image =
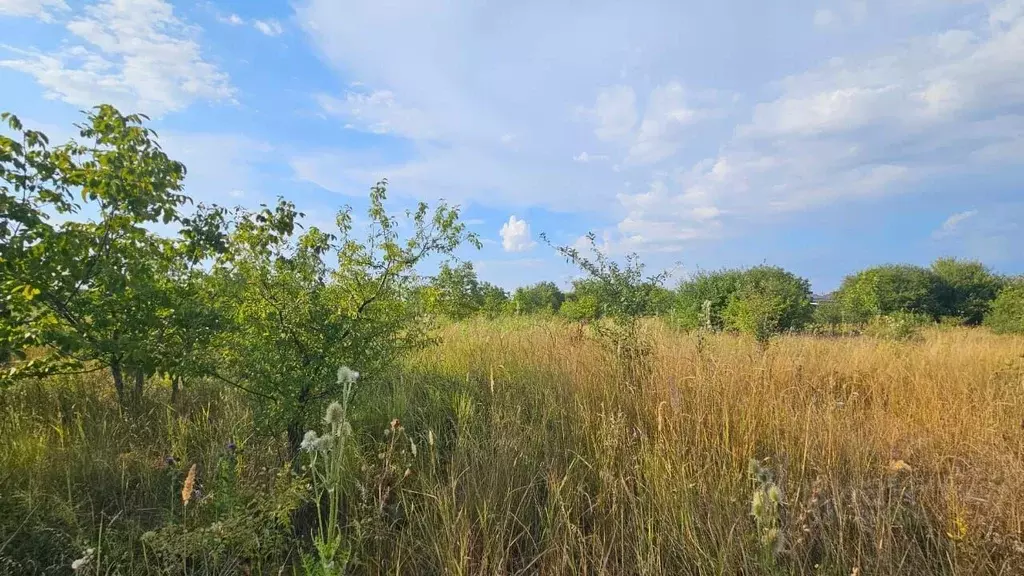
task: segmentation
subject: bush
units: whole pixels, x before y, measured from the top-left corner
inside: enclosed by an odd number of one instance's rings
[[[1003,279],[993,273],[982,263],[975,261],[966,261],[953,258],[943,258],[935,261],[930,268],[942,282],[940,295],[942,314],[961,319],[963,324],[970,325],[980,324],[1003,285]]]
[[[766,342],[772,335],[788,330],[804,328],[810,321],[813,312],[809,282],[779,267],[759,266],[743,272],[740,287],[732,296],[723,313],[726,327],[753,336],[760,342]]]
[[[943,315],[943,282],[939,275],[929,269],[910,265],[886,265],[867,269],[845,278],[837,294],[838,299],[848,319],[854,322],[867,322],[873,317],[901,312],[924,314],[936,319]]]
[[[874,317],[868,324],[864,334],[877,338],[900,341],[905,341],[919,338],[921,328],[931,323],[933,319],[926,315],[907,312],[893,312],[895,313]]]
[[[681,283],[677,290],[676,302],[672,319],[683,329],[691,330],[703,327],[705,323],[704,302],[710,302],[710,329],[721,330],[726,326],[722,313],[734,294],[739,290],[744,273],[740,270],[722,270],[709,272],[700,271],[690,279]]]
[[[1024,334],[1024,279],[1018,279],[1001,290],[991,306],[990,310],[984,319],[984,324],[997,333],[1003,333]]]
[[[556,314],[565,299],[564,295],[554,282],[544,281],[530,286],[517,288],[511,300],[511,307],[517,314]]]

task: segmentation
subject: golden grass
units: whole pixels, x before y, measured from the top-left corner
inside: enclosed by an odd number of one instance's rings
[[[464,453],[453,455],[460,485],[436,486],[436,495],[482,544],[464,543],[469,559],[455,573],[472,573],[508,560],[488,557],[489,549],[529,551],[542,573],[759,573],[764,571],[848,573],[1024,573],[1024,429],[1024,340],[994,336],[979,330],[934,330],[921,343],[895,343],[865,339],[780,338],[764,353],[753,343],[722,334],[702,339],[649,325],[655,348],[648,380],[636,390],[621,385],[614,361],[595,343],[573,339],[571,329],[548,323],[519,323],[514,326],[474,323],[449,328],[441,350],[426,351],[414,364],[427,372],[444,372],[477,384],[474,408],[488,422],[467,434],[483,436]],[[785,495],[782,552],[765,561],[749,512],[752,487],[745,476],[750,458],[763,461]],[[506,523],[489,535],[480,518],[488,506],[489,522]],[[540,523],[540,533],[525,526]]]
[[[1024,574],[1024,338],[996,336],[979,329],[935,329],[918,342],[900,343],[863,338],[781,337],[765,349],[735,336],[679,334],[655,322],[645,327],[654,349],[643,381],[628,387],[612,354],[568,325],[552,321],[515,319],[461,323],[444,328],[441,345],[416,354],[391,378],[357,387],[352,418],[363,456],[345,514],[361,526],[345,533],[359,574]],[[182,485],[183,467],[177,477],[151,463],[172,452],[182,462],[198,462],[205,482],[217,467],[225,440],[249,437],[253,418],[233,394],[222,392],[177,411],[154,409],[146,426],[117,419],[112,397],[82,390],[45,392],[10,391],[1,399],[0,490],[33,500],[21,509],[63,509],[64,529],[81,547],[95,541],[98,509],[115,531],[129,518],[151,530],[154,516],[173,522],[182,500],[164,496]],[[249,440],[239,448],[239,477],[252,488],[284,463],[280,441]],[[770,484],[781,492],[777,546],[766,546],[750,510],[754,492]],[[215,488],[189,504],[189,529],[217,519],[206,501],[217,497]],[[401,449],[383,432],[396,417],[416,450]],[[288,551],[255,564],[274,574],[283,563],[296,569],[296,554]],[[747,477],[752,458],[772,477],[757,485]],[[161,574],[142,561],[119,573]],[[21,525],[21,515],[4,522],[0,510],[0,528]],[[25,528],[16,541],[25,549]]]

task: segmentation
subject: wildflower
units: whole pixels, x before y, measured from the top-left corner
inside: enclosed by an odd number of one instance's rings
[[[195,490],[195,483],[197,466],[194,463],[190,468],[184,482],[181,493],[183,505],[187,505],[191,499]]]
[[[90,563],[95,552],[93,548],[88,548],[82,557],[72,562],[71,567],[73,571],[78,571],[85,567]]]
[[[751,503],[751,515],[758,519],[763,517],[765,509],[765,503],[764,498],[765,494],[761,489],[754,492]]]
[[[172,467],[176,465],[176,460],[172,457],[174,456],[167,456],[164,460],[165,465],[168,467]]]
[[[229,453],[233,453],[235,452],[237,447],[235,442],[232,440],[227,443],[226,447]]]
[[[343,406],[338,402],[332,402],[328,407],[325,416],[325,422],[333,426],[341,424],[345,418],[345,411]]]
[[[781,504],[782,500],[782,496],[781,491],[776,484],[771,484],[767,491],[768,498],[773,504],[777,506]]]
[[[314,451],[318,446],[319,439],[315,431],[310,430],[305,433],[300,445],[300,449],[309,452]]]
[[[410,439],[410,443],[411,453],[414,458],[417,457],[417,447],[415,443]]]
[[[337,376],[337,384],[352,384],[356,382],[359,377],[359,373],[347,367],[343,366],[338,369]]]

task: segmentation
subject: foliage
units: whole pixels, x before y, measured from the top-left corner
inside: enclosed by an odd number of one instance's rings
[[[1007,333],[1024,334],[1024,278],[1018,278],[1008,283],[998,294],[984,320],[984,324],[997,333]]]
[[[872,317],[900,312],[924,314],[936,319],[944,313],[943,283],[941,277],[930,269],[909,265],[886,265],[866,269],[845,278],[836,296],[849,320],[855,322],[866,322]]]
[[[599,318],[601,307],[597,296],[590,294],[584,294],[570,293],[560,309],[559,314],[571,321],[583,322],[586,321],[593,321]]]
[[[266,208],[255,214],[238,209],[231,225],[229,250],[213,269],[229,326],[219,341],[229,379],[252,394],[268,432],[286,429],[292,451],[297,449],[309,417],[340,392],[334,376],[335,366],[342,362],[370,378],[378,377],[403,354],[428,342],[428,326],[409,297],[417,284],[416,265],[429,255],[450,255],[463,241],[478,242],[458,220],[459,210],[442,204],[431,213],[425,203],[406,213],[410,236],[399,238],[399,221],[385,212],[386,180],[371,188],[368,216],[371,223],[365,240],[354,239],[350,207],[337,214],[338,235],[328,234],[314,227],[296,238],[294,234],[300,214],[291,203],[281,200],[273,210]],[[329,267],[325,258],[336,256],[336,266]]]
[[[434,308],[442,315],[455,320],[465,319],[481,311],[484,306],[484,296],[483,287],[478,279],[472,263],[467,261],[453,267],[446,263],[442,264],[436,276],[432,278],[429,284],[432,294]]]
[[[941,258],[932,263],[931,269],[942,282],[942,299],[941,308],[944,315],[958,318],[968,325],[976,325],[981,323],[990,306],[1004,284],[1004,280],[993,273],[982,262],[959,260],[952,258]]]
[[[564,295],[554,282],[543,281],[533,285],[517,288],[513,294],[510,304],[512,311],[517,314],[536,314],[551,315],[557,313],[565,299]]]
[[[510,298],[508,292],[500,287],[488,282],[480,282],[481,304],[481,311],[487,316],[492,318],[509,312]]]
[[[933,323],[933,319],[929,316],[918,313],[899,311],[871,318],[865,329],[865,334],[876,338],[901,341],[915,340],[920,338],[920,329],[929,324]]]
[[[723,312],[734,294],[739,290],[744,274],[742,270],[721,270],[711,272],[699,271],[692,277],[680,283],[677,290],[676,303],[673,313],[673,320],[683,329],[691,330],[703,327],[705,322],[704,310],[705,302],[711,302],[710,316],[712,329],[719,330],[724,329],[726,324]]]
[[[78,126],[83,143],[73,142],[50,149],[45,134],[24,129],[16,117],[4,113],[2,117],[21,140],[0,136],[0,214],[0,289],[3,295],[5,321],[0,332],[0,350],[18,360],[2,376],[6,379],[43,375],[86,366],[110,367],[119,396],[124,397],[123,373],[128,372],[136,378],[135,393],[141,393],[143,378],[158,371],[173,371],[191,358],[186,350],[205,340],[208,326],[185,301],[192,298],[191,276],[198,262],[214,248],[199,228],[206,222],[180,220],[178,211],[188,198],[180,194],[185,167],[164,155],[141,115],[123,115],[110,106],[100,106],[87,114],[87,123]],[[148,226],[181,222],[187,227],[180,241],[169,240],[151,231]],[[83,221],[66,220],[56,226],[48,221],[53,215],[63,220],[80,213],[96,219]],[[29,359],[24,353],[29,347],[44,347],[44,354]],[[77,192],[84,206],[75,201]]]
[[[640,321],[653,307],[655,292],[664,282],[670,273],[664,271],[652,276],[644,276],[644,266],[635,253],[626,255],[624,265],[620,265],[597,247],[595,234],[591,233],[586,236],[590,244],[590,257],[586,256],[573,246],[554,247],[559,254],[588,274],[588,278],[575,282],[576,293],[579,297],[590,298],[595,305],[594,317],[607,320],[593,324],[594,328],[603,341],[614,349],[630,384],[637,385],[647,372],[647,359],[651,351],[650,345],[641,333]],[[574,312],[586,312],[580,304]],[[542,234],[542,239],[550,245],[546,237]]]
[[[766,342],[772,335],[789,330],[801,329],[810,322],[813,311],[809,282],[779,267],[759,266],[743,272],[739,288],[731,297],[722,315],[728,328],[754,336],[760,342]]]

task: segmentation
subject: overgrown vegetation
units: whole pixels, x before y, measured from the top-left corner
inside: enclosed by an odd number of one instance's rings
[[[144,118],[103,106],[88,113],[75,142],[57,146],[4,114],[12,136],[0,141],[0,574],[577,574],[801,574],[1012,573],[1024,564],[1024,487],[1019,426],[1024,417],[1024,339],[992,333],[1024,333],[1022,282],[997,276],[980,263],[941,259],[928,268],[883,265],[851,275],[831,300],[814,300],[808,281],[776,266],[697,273],[670,290],[666,272],[648,275],[636,254],[617,259],[590,239],[590,251],[550,246],[584,273],[565,292],[551,281],[507,292],[478,278],[472,264],[454,259],[459,246],[480,244],[460,221],[458,207],[419,205],[398,217],[386,211],[386,180],[371,188],[364,226],[344,207],[331,230],[303,226],[303,215],[285,198],[256,210],[193,205],[181,190],[186,168],[163,154]],[[832,335],[863,333],[869,338],[818,339],[824,325]]]

